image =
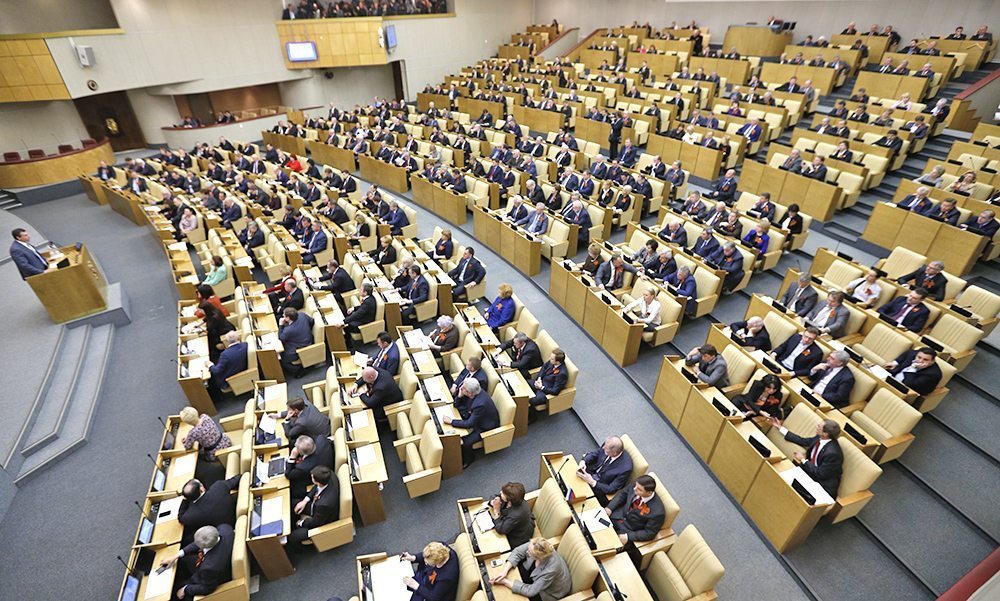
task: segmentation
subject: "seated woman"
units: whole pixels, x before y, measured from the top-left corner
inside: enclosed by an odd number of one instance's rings
[[[946,188],[949,191],[969,194],[975,187],[976,181],[976,176],[974,172],[968,171]]]
[[[359,211],[355,213],[353,230],[348,236],[349,244],[353,247],[360,246],[361,239],[369,237],[371,234],[371,230],[370,226],[362,212]]]
[[[769,244],[769,235],[770,223],[765,220],[761,220],[742,240],[762,254],[766,252]]]
[[[872,308],[881,296],[882,288],[879,282],[879,273],[871,268],[866,275],[860,278],[855,279],[848,283],[846,291],[861,308]]]
[[[220,355],[224,347],[222,341],[222,335],[228,332],[236,330],[235,326],[231,323],[215,305],[209,302],[203,302],[199,305],[199,309],[204,313],[204,330],[207,336],[209,348],[209,358],[213,363],[217,362]]]
[[[504,283],[498,287],[498,295],[483,315],[487,323],[495,333],[499,333],[499,329],[511,321],[512,321],[515,310],[515,303],[512,297],[513,293],[512,287],[508,284]]]
[[[524,503],[525,491],[524,485],[519,482],[508,482],[501,487],[500,492],[489,501],[490,513],[493,519],[496,532],[507,536],[508,542],[512,549],[529,541],[534,531],[534,517],[528,504]]]
[[[382,266],[396,263],[397,253],[395,247],[392,246],[393,239],[391,235],[385,235],[380,238],[379,246],[374,253],[373,258],[378,265]]]
[[[199,461],[195,476],[208,488],[212,482],[225,477],[225,466],[218,461],[215,455],[217,451],[232,446],[232,441],[219,424],[206,414],[199,414],[195,408],[189,406],[181,410],[180,415],[181,422],[193,428],[184,437],[181,442],[186,450],[191,450],[196,443],[198,444]]]
[[[589,245],[587,254],[580,266],[582,270],[593,276],[603,261],[601,255],[601,244],[594,242]]]
[[[508,587],[514,593],[535,601],[555,601],[567,596],[572,586],[572,578],[568,566],[565,561],[555,550],[551,543],[545,538],[537,537],[513,549],[506,561],[503,572],[490,579],[493,584]],[[522,581],[507,579],[507,574],[516,566]]]
[[[185,239],[189,232],[196,230],[198,227],[198,221],[193,211],[190,207],[185,207],[178,224],[178,231],[175,238],[179,241]]]
[[[221,256],[213,256],[211,260],[213,267],[206,275],[204,279],[201,283],[204,285],[214,286],[224,281],[228,275],[228,269]]]
[[[414,577],[403,577],[404,585],[412,592],[410,601],[455,601],[459,576],[459,560],[455,551],[442,543],[436,542],[430,542],[424,548],[422,552],[416,555],[404,552],[400,556],[403,560],[413,562],[414,566]]]
[[[221,300],[215,293],[211,286],[202,284],[196,287],[196,299],[199,305],[204,302],[211,303],[221,311],[224,316],[229,317],[229,310],[223,305]],[[204,318],[204,313],[198,308],[195,313],[195,317]]]
[[[736,396],[733,400],[734,405],[741,410],[746,418],[750,418],[758,416],[783,418],[782,406],[783,398],[780,391],[781,385],[780,379],[774,375],[768,374],[753,383],[747,393]]]
[[[452,238],[452,231],[449,229],[443,229],[441,232],[441,237],[435,244],[432,255],[433,258],[438,260],[442,259],[451,259],[454,252],[454,244]]]

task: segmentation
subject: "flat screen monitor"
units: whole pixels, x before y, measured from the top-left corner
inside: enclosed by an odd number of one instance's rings
[[[149,544],[152,539],[155,523],[144,516],[140,529],[138,537],[138,543],[142,545]]]
[[[397,40],[396,33],[394,25],[387,25],[385,28],[386,48],[391,49],[395,48],[397,44]]]
[[[318,60],[317,50],[314,42],[288,42],[286,45],[286,54],[290,62],[306,62]]]
[[[154,480],[153,484],[152,489],[157,492],[163,492],[166,479],[166,473],[163,469],[158,469],[155,474]]]
[[[119,601],[136,601],[138,594],[140,582],[139,577],[130,574],[126,578],[125,584]]]

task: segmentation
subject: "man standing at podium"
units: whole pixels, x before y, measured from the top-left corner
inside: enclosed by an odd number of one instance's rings
[[[26,229],[21,228],[17,228],[12,231],[14,241],[10,248],[9,253],[14,262],[17,267],[22,279],[45,272],[48,267],[48,262],[30,243],[30,236]]]

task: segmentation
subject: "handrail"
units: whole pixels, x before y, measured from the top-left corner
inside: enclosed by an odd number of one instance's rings
[[[556,42],[564,37],[572,31],[578,31],[580,28],[574,27],[575,28],[570,28],[562,32],[543,47],[538,50],[535,54],[541,54],[545,50],[551,46]]]
[[[1000,67],[988,75],[970,86],[955,96],[954,99],[959,100],[964,100],[980,89],[981,89],[996,79],[1000,77]]]

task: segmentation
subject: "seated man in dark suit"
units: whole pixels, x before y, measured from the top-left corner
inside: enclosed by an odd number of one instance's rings
[[[280,358],[280,362],[284,372],[294,377],[298,377],[303,371],[302,363],[296,364],[299,359],[297,350],[314,344],[313,327],[314,321],[312,317],[293,308],[289,307],[284,310],[282,317],[278,322],[279,328],[278,337],[283,347]]]
[[[685,310],[688,314],[693,314],[696,308],[697,292],[697,283],[688,266],[682,265],[674,273],[667,276],[664,280],[671,292],[677,297],[679,302],[684,298],[688,299],[686,303]]]
[[[400,301],[400,310],[402,319],[407,323],[412,324],[417,324],[416,306],[427,301],[430,297],[430,286],[426,279],[421,273],[421,269],[419,265],[414,265],[409,268],[411,280],[410,284],[401,293],[403,297]]]
[[[637,268],[623,261],[621,255],[615,255],[599,267],[595,275],[596,284],[605,290],[616,290],[622,287],[624,280],[624,272],[637,273]]]
[[[222,399],[222,390],[229,388],[227,378],[247,370],[248,364],[247,353],[248,345],[240,340],[239,333],[235,331],[225,333],[221,338],[226,347],[221,353],[218,360],[215,364],[207,363],[210,375],[207,387],[210,397],[217,402]]]
[[[294,445],[289,454],[286,464],[285,477],[289,480],[290,494],[293,505],[305,497],[307,488],[311,481],[311,470],[318,466],[333,467],[335,458],[334,450],[329,439],[325,436],[312,437],[307,435],[303,435],[294,440]]]
[[[740,346],[752,349],[757,349],[770,352],[771,346],[770,338],[765,326],[763,319],[758,316],[752,316],[744,321],[738,321],[730,324],[730,330]]]
[[[382,369],[395,376],[399,373],[400,361],[399,349],[389,334],[383,331],[379,333],[376,343],[379,350],[374,357],[369,360],[369,365],[378,369]]]
[[[330,436],[331,432],[329,417],[322,413],[312,404],[299,397],[287,400],[286,405],[286,411],[270,415],[274,419],[284,419],[282,425],[286,440],[287,438],[290,448],[300,436],[308,436],[313,438]]]
[[[196,479],[189,480],[183,487],[181,493],[183,499],[179,507],[177,519],[185,528],[185,541],[191,541],[194,532],[204,526],[217,526],[221,524],[235,525],[236,514],[236,496],[230,493],[238,489],[241,475],[237,475],[229,479],[216,481],[206,489],[202,482]]]
[[[482,388],[486,387],[488,379],[486,372],[481,369],[481,359],[477,356],[471,356],[466,360],[464,368],[456,375],[450,388],[450,392],[453,398],[457,399],[459,395],[461,385],[466,379],[471,378],[478,380]],[[445,374],[446,379],[451,378],[450,374]]]
[[[564,364],[565,360],[565,354],[560,348],[556,348],[551,351],[548,361],[543,364],[535,380],[528,382],[536,393],[528,402],[533,406],[539,406],[547,404],[550,398],[560,394],[565,387],[568,381],[567,369]]]
[[[346,269],[342,268],[336,259],[331,259],[327,265],[327,272],[314,282],[314,289],[332,292],[337,296],[339,302],[343,303],[341,295],[344,293],[355,290],[355,283]]]
[[[887,318],[899,327],[917,333],[921,332],[927,323],[930,311],[923,303],[928,294],[924,288],[916,288],[904,296],[897,297],[878,309],[879,314]]]
[[[603,506],[607,505],[608,496],[623,489],[627,483],[633,467],[633,460],[624,450],[623,444],[620,438],[616,436],[606,438],[600,448],[584,455],[577,471],[577,475],[591,486],[599,503]]]
[[[946,198],[925,213],[924,214],[926,217],[955,226],[958,226],[958,221],[961,215],[956,205],[956,201],[950,198]]]
[[[327,466],[315,466],[310,472],[310,476],[313,486],[300,501],[293,506],[293,528],[287,539],[287,547],[294,551],[300,550],[302,546],[309,536],[309,530],[329,523],[339,518],[340,496],[339,481],[331,468]]]
[[[361,286],[358,297],[360,300],[359,304],[346,310],[344,321],[344,330],[345,338],[348,348],[354,348],[354,343],[352,334],[360,332],[360,326],[369,324],[374,321],[377,313],[377,301],[373,295],[374,285],[370,282],[365,281]]]
[[[825,362],[815,366],[810,370],[812,387],[812,391],[838,409],[847,405],[855,382],[854,376],[848,366],[851,357],[846,351],[838,350],[830,353]]]
[[[941,370],[936,361],[937,352],[929,347],[923,347],[919,349],[909,349],[890,362],[882,366],[891,373],[894,378],[900,381],[909,388],[923,395],[929,394],[937,388],[943,376]]]
[[[977,215],[972,215],[966,222],[959,226],[961,228],[988,238],[992,238],[1000,228],[1000,223],[995,218],[995,212],[992,210],[984,210]]]
[[[902,139],[898,137],[898,133],[896,129],[892,129],[887,132],[887,134],[874,142],[874,145],[885,147],[890,149],[894,154],[898,154],[902,147]]]
[[[462,258],[456,266],[448,272],[449,277],[455,282],[452,288],[452,294],[454,299],[465,299],[467,286],[479,284],[486,275],[486,271],[483,265],[475,256],[475,249],[471,247],[466,247],[463,254]]]
[[[707,262],[713,266],[724,271],[725,275],[723,282],[723,292],[727,293],[733,291],[738,284],[742,281],[745,274],[744,267],[744,258],[742,253],[738,251],[735,243],[731,241],[726,241],[710,256],[706,258]]]
[[[636,543],[652,540],[659,532],[664,523],[666,515],[663,503],[655,493],[656,483],[652,476],[642,475],[637,478],[633,486],[623,490],[610,500],[605,508],[605,513],[609,516],[622,544],[632,553]]]
[[[302,290],[298,288],[297,282],[293,278],[288,278],[284,282],[281,290],[270,296],[272,302],[272,306],[276,306],[275,316],[279,318],[284,314],[284,310],[290,307],[300,311],[304,305],[304,295]]]
[[[537,344],[522,332],[518,332],[512,339],[501,344],[497,352],[497,357],[500,364],[520,371],[525,378],[529,378],[529,373],[543,364],[541,354]],[[506,351],[506,358],[500,355]]]
[[[832,497],[836,499],[841,478],[843,465],[843,454],[837,439],[840,433],[841,428],[835,421],[828,419],[816,424],[816,435],[808,438],[802,437],[788,431],[777,418],[772,417],[770,421],[774,427],[777,427],[786,440],[804,448],[806,453],[796,451],[794,455],[795,462],[799,464],[803,471],[819,484]]]
[[[350,397],[359,397],[363,404],[374,411],[378,421],[386,422],[384,406],[402,401],[402,392],[391,374],[385,370],[372,367],[367,367],[362,370],[361,376],[349,392]]]
[[[947,279],[942,272],[944,268],[944,263],[940,261],[931,261],[926,265],[919,268],[912,272],[899,277],[896,281],[901,284],[905,285],[911,289],[922,288],[931,299],[941,302],[944,298]]]
[[[443,422],[456,428],[468,429],[469,433],[462,437],[462,447],[463,467],[468,466],[474,459],[474,445],[482,440],[482,434],[496,428],[500,425],[499,416],[495,405],[493,401],[475,378],[465,378],[461,384],[455,406],[462,418],[455,420],[447,415],[443,417]]]
[[[692,251],[698,256],[707,259],[714,255],[720,246],[719,242],[714,236],[714,230],[710,227],[705,227],[695,241]]]
[[[819,335],[819,330],[811,325],[801,332],[793,335],[771,352],[771,357],[775,360],[785,369],[789,370],[797,377],[805,377],[823,360],[822,349],[815,342]]]
[[[232,575],[231,566],[233,545],[235,538],[233,527],[227,524],[217,526],[204,526],[195,532],[194,541],[183,548],[174,556],[162,562],[161,566],[172,566],[179,560],[183,559],[179,572],[174,581],[174,599],[193,599],[199,595],[207,595],[215,591],[218,586],[230,580]]]
[[[784,295],[780,298],[780,303],[788,309],[801,317],[808,315],[815,305],[817,301],[817,293],[812,284],[809,273],[801,273],[796,282],[791,285]]]

